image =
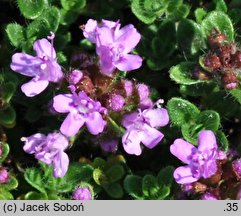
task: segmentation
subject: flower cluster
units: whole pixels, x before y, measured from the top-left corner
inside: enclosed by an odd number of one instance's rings
[[[115,22],[104,20],[99,24],[94,20],[90,19],[84,27],[83,32],[84,36],[91,42],[96,44],[96,52],[99,58],[99,62],[98,66],[94,61],[89,61],[81,66],[72,67],[68,73],[64,75],[56,59],[56,53],[53,45],[54,33],[49,38],[50,42],[46,39],[41,39],[36,41],[33,46],[37,56],[31,56],[24,53],[15,53],[12,58],[11,69],[19,73],[27,76],[34,77],[31,81],[23,85],[21,89],[27,97],[32,97],[42,92],[50,82],[56,83],[61,82],[59,91],[50,103],[52,107],[48,107],[52,114],[63,113],[68,113],[60,128],[60,133],[57,132],[46,135],[39,133],[34,134],[28,137],[23,137],[21,140],[25,142],[24,151],[35,156],[35,158],[48,165],[53,165],[53,175],[56,177],[62,177],[66,174],[69,163],[69,159],[65,151],[69,145],[68,137],[79,136],[80,129],[85,125],[91,135],[98,135],[100,148],[106,152],[116,152],[118,149],[118,140],[121,138],[124,149],[128,154],[140,155],[142,151],[141,143],[150,149],[156,146],[163,138],[164,134],[157,129],[168,124],[169,118],[167,110],[159,106],[164,100],[160,100],[154,105],[150,98],[150,88],[146,85],[122,78],[117,80],[117,69],[124,71],[128,71],[136,69],[140,67],[142,63],[142,59],[137,55],[129,54],[139,42],[141,37],[133,25],[127,25],[122,28],[119,21]],[[88,196],[86,190],[82,188],[78,188],[73,196],[77,199],[87,199]],[[108,124],[109,121],[118,122],[126,129],[125,133],[123,127],[118,133],[114,132]],[[116,115],[112,120],[113,111]],[[84,56],[89,60],[88,56]]]
[[[239,86],[239,82],[238,78],[237,73],[240,69],[241,65],[241,51],[236,44],[228,42],[225,34],[218,31],[214,29],[212,34],[208,38],[208,42],[211,49],[211,52],[207,54],[203,57],[203,66],[196,66],[193,72],[194,77],[203,80],[208,80],[212,79],[216,80],[220,83],[222,87],[229,90],[237,88]]]

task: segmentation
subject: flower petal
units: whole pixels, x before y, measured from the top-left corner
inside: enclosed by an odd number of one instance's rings
[[[154,128],[153,128],[146,124],[144,124],[143,127],[144,130],[142,132],[141,141],[144,145],[150,149],[154,148],[163,138],[164,136],[161,132]]]
[[[60,128],[60,131],[65,135],[68,137],[73,136],[76,134],[83,125],[85,121],[84,120],[80,115],[69,113],[62,124]]]
[[[62,71],[61,66],[55,61],[50,61],[48,64],[48,65],[45,71],[45,75],[46,73],[48,77],[46,78],[50,81],[56,83],[60,81],[64,76],[63,72]]]
[[[148,109],[143,112],[143,116],[145,117],[145,121],[149,123],[152,127],[162,127],[167,125],[169,121],[169,116],[167,110],[163,108],[159,108],[155,109]]]
[[[216,138],[214,134],[211,130],[204,130],[200,132],[198,136],[198,150],[202,152],[206,151],[204,150],[209,150],[214,151],[212,150],[217,150],[218,147],[217,146]]]
[[[36,80],[35,78],[33,79],[27,83],[23,84],[21,87],[22,92],[24,92],[24,94],[28,97],[33,97],[39,94],[46,89],[49,83],[47,80]]]
[[[38,57],[42,58],[42,57],[46,56],[53,60],[54,59],[56,58],[56,53],[54,48],[50,42],[46,39],[45,38],[43,39],[37,40],[33,45],[33,49],[34,49]]]
[[[142,63],[142,58],[140,56],[131,54],[127,54],[123,56],[118,60],[119,61],[114,62],[114,64],[119,70],[124,71],[128,71],[137,69],[141,67]]]
[[[86,38],[93,43],[96,43],[96,35],[97,21],[92,19],[89,19],[85,25],[83,32],[84,37]]]
[[[104,121],[100,113],[98,112],[94,112],[90,114],[89,114],[85,121],[86,123],[86,125],[88,129],[91,134],[96,135],[102,132],[103,132],[104,128],[106,124],[106,121]]]
[[[73,98],[71,94],[60,94],[56,96],[53,99],[53,106],[56,111],[61,113],[65,113],[70,112],[73,108],[73,104],[72,106],[73,100]]]
[[[125,134],[123,135],[122,140],[123,147],[125,151],[129,154],[133,154],[139,156],[141,154],[142,150],[140,144],[140,138],[139,134],[137,130],[127,130]]]
[[[206,161],[208,162],[205,164],[202,176],[205,178],[208,178],[215,174],[217,171],[217,163],[215,159],[213,160]]]
[[[113,39],[114,41],[113,35],[114,37],[113,32],[110,28],[104,26],[100,28],[97,28],[96,31],[96,35],[97,33],[96,40],[97,47],[102,46],[113,46]]]
[[[170,150],[172,154],[178,158],[178,159],[187,164],[189,164],[190,160],[189,158],[193,152],[197,151],[197,149],[191,144],[182,139],[176,139],[172,145],[170,146]]]
[[[124,46],[124,53],[126,53],[126,54],[133,50],[134,47],[139,43],[141,36],[137,31],[135,27],[131,24],[125,26],[118,31],[117,40],[116,38],[116,43],[118,43],[122,45],[123,48]]]
[[[46,137],[45,135],[40,133],[37,133],[29,137],[25,137],[21,139],[21,140],[25,142],[23,149],[26,152],[30,154],[33,154],[37,152],[38,147],[41,147],[41,144],[45,141]]]
[[[111,75],[114,70],[115,70],[115,66],[113,64],[112,59],[112,55],[109,48],[104,46],[99,46],[101,47],[97,47],[96,52],[97,50],[97,54],[98,54],[100,59],[100,63],[101,73],[108,75]]]
[[[53,169],[53,174],[55,178],[62,177],[65,175],[68,169],[69,164],[69,160],[68,156],[65,152],[61,151],[55,156],[55,157],[53,161],[54,171]]]
[[[49,135],[48,133],[47,140],[48,144],[49,142],[49,147],[51,147],[53,149],[57,149],[63,151],[68,147],[69,143],[68,139],[63,135],[60,133],[50,133]]]
[[[125,128],[129,128],[128,127],[133,125],[133,123],[137,120],[138,116],[139,113],[137,112],[133,112],[133,113],[125,115],[122,120],[122,124]]]
[[[33,76],[39,75],[40,65],[42,63],[41,59],[40,59],[24,53],[17,53],[12,56],[12,61],[10,66],[12,70],[26,76],[35,77]]]
[[[181,166],[183,167],[179,167],[175,170],[173,175],[175,179],[178,184],[187,184],[192,183],[197,181],[198,179],[193,177],[192,175],[191,168],[188,166]]]

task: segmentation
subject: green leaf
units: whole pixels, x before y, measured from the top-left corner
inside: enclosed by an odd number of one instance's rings
[[[194,13],[195,13],[195,16],[197,23],[201,23],[203,19],[207,14],[207,12],[202,8],[197,8]]]
[[[157,199],[161,200],[167,197],[168,195],[169,197],[170,191],[170,187],[165,186],[161,188],[160,188],[157,194]]]
[[[92,165],[94,168],[98,168],[104,170],[104,169],[106,165],[106,161],[103,159],[98,157],[96,158],[95,158],[92,164]]]
[[[0,187],[0,200],[13,200],[14,198],[12,194],[8,191],[4,189],[1,189]]]
[[[16,178],[14,176],[10,175],[10,178],[8,182],[4,184],[1,184],[0,187],[1,189],[5,189],[9,191],[17,188],[18,186],[18,182]]]
[[[176,44],[176,30],[175,23],[169,20],[167,20],[162,22],[157,32],[155,37],[153,38],[151,46],[153,51],[153,53],[161,62],[163,57],[165,59],[167,58],[174,52]],[[162,33],[165,32],[165,34]]]
[[[15,110],[10,106],[8,106],[8,107],[2,110],[0,110],[0,124],[4,125],[5,126],[10,126],[14,124],[15,123],[16,115]]]
[[[157,180],[158,184],[160,187],[164,185],[168,187],[172,187],[171,186],[173,182],[173,177],[174,167],[170,166],[168,166],[160,170],[159,174],[158,172]]]
[[[167,17],[174,20],[175,21],[181,20],[183,18],[187,17],[190,12],[190,6],[186,4],[182,4],[181,6],[176,9],[173,13],[169,14],[168,15]]]
[[[183,124],[181,127],[181,131],[184,139],[190,143],[194,144],[192,145],[197,145],[197,140],[198,134],[203,128],[204,130],[204,126],[201,124],[191,123],[193,124],[188,123],[187,124]]]
[[[24,177],[27,182],[33,187],[42,193],[46,193],[45,188],[45,184],[43,182],[43,177],[39,169],[32,167],[33,168],[29,168],[25,170]]]
[[[214,111],[210,110],[206,110],[202,112],[201,112],[198,117],[198,121],[197,119],[198,124],[202,124],[205,128],[205,129],[209,130],[208,129],[213,131],[217,131],[220,126],[220,117],[218,113]]]
[[[142,188],[142,178],[138,176],[134,175],[127,175],[125,179],[124,180],[124,188],[130,196],[131,196],[137,199],[142,199],[143,195]]]
[[[216,5],[216,9],[214,10],[218,11],[221,11],[226,13],[228,10],[227,6],[224,0],[214,0],[214,2]]]
[[[217,141],[218,146],[224,151],[227,152],[229,148],[229,143],[227,138],[225,134],[221,131],[216,131],[216,135]]]
[[[181,85],[180,87],[180,91],[182,94],[196,97],[197,96],[207,96],[212,92],[219,89],[218,88],[217,83],[209,81],[211,82],[204,82],[188,85]]]
[[[72,10],[77,11],[85,7],[86,3],[86,0],[61,0],[61,4],[65,10]]]
[[[9,153],[10,149],[8,144],[0,141],[0,148],[2,148],[2,153],[0,157],[0,164],[4,162]]]
[[[74,187],[77,183],[82,181],[87,182],[88,182],[92,179],[93,171],[94,170],[92,166],[88,164],[72,163],[69,167],[68,171],[64,178],[63,179],[65,180],[66,184],[72,184],[73,186]]]
[[[151,0],[153,1],[145,0],[133,0],[131,4],[131,9],[133,13],[137,16],[137,18],[146,24],[150,24],[155,21],[156,18],[161,16],[165,11],[168,5],[166,0],[161,1],[159,0]]]
[[[202,20],[201,27],[202,29],[206,37],[207,37],[212,33],[213,29],[216,29],[226,34],[227,38],[229,41],[233,41],[234,39],[234,30],[233,25],[229,17],[224,13],[220,11],[214,11],[210,13],[209,13],[203,21]]]
[[[60,21],[60,13],[57,7],[51,7],[46,9],[45,9],[40,17],[39,17],[29,24],[27,28],[27,37],[30,38],[35,37],[39,38],[49,36],[51,31],[54,32],[56,32],[58,28]]]
[[[179,49],[188,57],[192,57],[192,56],[197,54],[201,52],[200,51],[206,48],[205,40],[204,40],[202,31],[199,25],[193,21],[188,19],[183,19],[179,24],[177,30],[177,40]]]
[[[25,200],[47,200],[48,198],[46,194],[45,193],[41,193],[33,191],[31,191],[27,193],[24,197]]]
[[[25,41],[24,31],[25,31],[23,27],[20,25],[16,23],[10,23],[12,24],[8,24],[6,28],[6,32],[9,39],[12,45],[18,48],[21,47],[22,42]]]
[[[2,99],[3,99],[5,103],[9,103],[14,94],[16,89],[16,85],[12,82],[7,82],[7,83],[3,85],[3,94]]]
[[[115,199],[119,199],[123,197],[124,193],[122,188],[120,184],[117,183],[113,183],[109,185],[104,187],[105,191],[107,192],[109,196]]]
[[[34,19],[41,15],[42,12],[44,8],[46,8],[48,5],[48,1],[46,0],[17,0],[17,3],[20,10],[23,16],[24,16],[29,19]]]
[[[191,73],[194,68],[195,64],[191,62],[183,62],[175,66],[171,67],[170,71],[170,78],[179,84],[191,85],[193,84],[205,82],[206,81],[192,79],[191,74]]]
[[[93,178],[97,185],[107,185],[109,183],[108,180],[108,179],[103,171],[103,170],[98,169],[94,169],[93,174]]]
[[[200,112],[198,108],[193,104],[186,100],[180,98],[176,98],[174,97],[168,101],[167,106],[169,114],[172,124],[173,124],[180,127],[186,123],[195,122],[195,120],[198,116]]]
[[[142,189],[143,193],[145,196],[150,198],[155,197],[158,192],[159,188],[158,183],[157,185],[157,181],[155,177],[151,175],[145,175],[142,180]]]
[[[111,183],[115,182],[119,180],[124,176],[125,172],[124,168],[122,167],[124,166],[118,165],[114,165],[112,166],[108,169],[107,170],[105,173],[107,177],[109,182]]]
[[[241,89],[239,88],[235,89],[229,91],[232,96],[236,102],[237,101],[240,105],[241,103]]]

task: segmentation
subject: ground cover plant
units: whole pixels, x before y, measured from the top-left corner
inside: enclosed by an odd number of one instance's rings
[[[241,2],[236,0],[189,1],[185,0],[8,0],[3,0],[0,4],[0,136],[0,199],[89,200],[102,199],[174,200],[178,199],[197,200],[210,200],[241,199],[241,88],[240,84],[241,72]]]

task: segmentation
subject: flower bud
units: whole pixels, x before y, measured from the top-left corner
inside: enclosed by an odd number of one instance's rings
[[[213,54],[208,54],[205,58],[204,62],[205,66],[213,70],[219,69],[222,65],[220,59],[217,55]]]
[[[231,72],[227,71],[229,72],[223,73],[221,78],[222,84],[224,88],[229,90],[234,89],[238,87],[239,83],[238,79],[235,73]]]
[[[81,71],[77,70],[73,70],[69,75],[68,80],[71,85],[76,85],[78,82],[79,84],[79,82],[83,77],[83,73]]]
[[[117,94],[111,94],[109,97],[107,104],[107,108],[108,108],[115,111],[119,111],[123,108],[125,104],[125,100],[121,95]]]
[[[224,45],[226,46],[221,46],[218,50],[218,55],[220,59],[223,66],[226,67],[230,67],[231,65],[231,52],[232,46],[230,45]]]
[[[233,55],[232,56],[233,65],[238,68],[240,68],[241,66],[241,51],[238,51]]]
[[[90,189],[91,188],[79,186],[73,193],[72,195],[72,199],[75,200],[92,200],[92,193]]]
[[[118,140],[114,139],[109,139],[111,140],[106,140],[102,142],[101,143],[100,145],[103,151],[108,152],[116,152],[118,148]]]
[[[192,76],[196,79],[201,80],[210,80],[211,77],[209,76],[211,75],[206,72],[202,70],[200,66],[195,66],[192,72]]]
[[[241,179],[241,158],[239,159],[238,159],[232,162],[232,168],[234,172],[235,173],[237,178],[240,179]]]
[[[4,167],[0,167],[0,184],[4,184],[8,182],[9,180],[9,174],[5,168]]]
[[[128,80],[124,80],[123,83],[126,94],[127,97],[131,96],[133,92],[133,83],[132,82]]]
[[[207,192],[203,194],[201,198],[201,200],[218,200],[218,197],[217,197],[213,194],[209,192]]]
[[[212,34],[208,36],[208,40],[209,46],[213,49],[220,47],[226,40],[227,38],[225,34],[218,31],[219,30],[214,30]]]

